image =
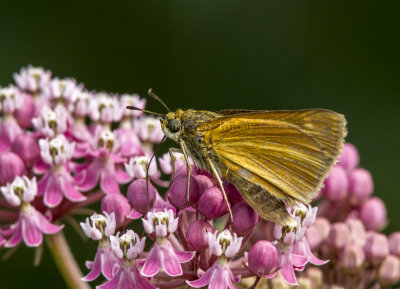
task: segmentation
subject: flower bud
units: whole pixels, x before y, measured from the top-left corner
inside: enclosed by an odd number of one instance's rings
[[[365,228],[368,230],[374,230],[376,231],[382,229],[387,222],[386,218],[387,214],[385,205],[382,200],[376,197],[373,197],[368,200],[361,206],[360,211],[360,218],[364,224]]]
[[[141,213],[146,213],[148,208],[152,208],[156,199],[157,190],[153,186],[149,180],[148,185],[148,194],[147,191],[147,181],[144,179],[139,179],[134,181],[128,186],[127,193],[127,197],[129,202],[133,208],[137,211]]]
[[[349,200],[352,205],[360,205],[371,196],[374,187],[372,177],[369,171],[362,168],[359,168],[352,171],[349,176]]]
[[[314,226],[312,226],[306,230],[305,235],[306,233],[306,238],[311,250],[313,251],[318,250],[323,241],[323,237],[317,227],[313,225]]]
[[[274,272],[279,266],[278,253],[276,248],[271,242],[264,240],[258,240],[253,246],[250,250],[247,257],[248,259],[248,266],[251,271],[259,276],[263,276],[268,275]]]
[[[24,98],[23,103],[23,105],[15,111],[14,116],[16,120],[21,127],[22,128],[28,128],[32,126],[32,120],[35,116],[35,112],[36,110],[34,101],[32,96],[28,94],[24,93],[22,96]]]
[[[213,233],[214,233],[214,230],[212,226],[208,223],[204,221],[197,221],[199,220],[192,222],[189,226],[187,230],[187,239],[193,250],[200,251],[206,248],[208,248],[208,232]]]
[[[392,233],[389,237],[389,246],[390,254],[391,254],[400,258],[400,232],[394,232],[396,233]]]
[[[226,183],[223,185],[229,201],[232,204],[234,204],[243,200],[243,198],[234,185],[230,183]]]
[[[386,288],[387,287],[394,285],[399,282],[400,278],[400,261],[397,257],[392,255],[388,255],[383,261],[379,269],[378,274],[378,280],[380,284]]]
[[[198,174],[200,175],[195,176],[195,178],[198,184],[199,190],[199,196],[201,196],[205,191],[207,189],[215,185],[213,184],[212,180],[207,176],[202,174]]]
[[[350,231],[346,225],[347,224],[341,223],[336,223],[332,225],[330,232],[328,236],[328,244],[338,250],[339,250],[343,249],[346,245],[350,243],[351,239]]]
[[[364,251],[362,247],[354,243],[346,245],[340,255],[340,263],[342,267],[347,273],[352,274],[359,272],[365,260],[365,255]]]
[[[325,218],[323,217],[317,217],[313,225],[314,226],[315,226],[321,235],[323,241],[327,239],[330,232],[331,226],[330,222]]]
[[[360,219],[354,218],[348,218],[345,223],[348,227],[350,231],[351,237],[353,242],[355,242],[361,246],[365,246],[364,245],[366,241],[367,235],[365,228],[363,224]]]
[[[17,137],[11,146],[11,151],[21,157],[27,166],[32,166],[39,160],[40,156],[40,149],[38,143],[38,141],[32,136],[28,134],[22,134],[18,136]]]
[[[240,236],[242,236],[251,231],[256,225],[258,221],[258,214],[244,201],[240,201],[242,202],[236,203],[232,208],[233,220],[233,227],[236,233]]]
[[[223,215],[227,212],[227,206],[222,193],[220,189],[214,186],[215,187],[208,188],[200,198],[199,201],[199,212],[208,218],[215,218],[219,217]]]
[[[368,237],[364,246],[364,250],[368,261],[375,266],[378,266],[389,253],[389,245],[388,240],[385,235],[378,233],[374,232],[370,232],[372,233],[368,235]]]
[[[168,199],[173,206],[179,209],[182,209],[194,204],[194,203],[198,201],[199,197],[199,189],[197,181],[194,177],[190,176],[189,200],[188,203],[187,192],[187,174],[180,174],[175,177],[169,189],[168,194]]]
[[[339,165],[344,168],[348,171],[352,170],[358,166],[359,162],[359,156],[358,151],[355,146],[350,143],[345,143],[343,146],[342,152],[339,158],[338,157]]]
[[[25,171],[25,167],[23,162],[21,158],[16,154],[12,152],[6,152],[0,155],[0,185],[4,185],[7,183],[11,183],[14,179],[17,176],[21,176],[23,175]]]
[[[342,200],[347,196],[348,186],[348,180],[346,172],[344,168],[340,166],[336,166],[331,169],[329,176],[325,179],[324,183],[325,187],[323,189],[324,196],[328,199],[332,201],[337,201]]]
[[[101,211],[104,211],[110,214],[114,212],[115,215],[116,225],[118,227],[125,225],[126,217],[130,212],[131,211],[131,207],[126,198],[121,194],[106,194],[103,198],[101,202]]]

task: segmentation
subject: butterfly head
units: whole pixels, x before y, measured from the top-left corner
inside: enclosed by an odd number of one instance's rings
[[[164,133],[167,137],[177,142],[181,134],[181,110],[178,109],[176,112],[170,112],[166,114],[164,118],[161,118],[161,126]]]

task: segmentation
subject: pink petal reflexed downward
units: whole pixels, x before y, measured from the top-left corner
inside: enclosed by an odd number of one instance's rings
[[[5,244],[5,247],[8,248],[14,247],[20,243],[22,239],[22,238],[21,224],[19,220],[18,222],[14,228],[13,227],[13,232],[9,232],[12,233],[11,237],[9,238]]]
[[[281,270],[281,274],[284,280],[286,280],[289,284],[294,285],[298,285],[294,271],[293,266],[290,262],[284,262],[284,264],[282,264]]]
[[[63,226],[62,224],[61,226],[53,224],[46,219],[40,212],[36,212],[36,215],[38,222],[39,229],[44,233],[47,234],[54,234],[62,230]]]
[[[50,172],[50,171],[44,175],[37,184],[38,188],[38,192],[37,194],[38,196],[42,196],[44,193],[45,192],[49,177],[51,173]]]
[[[141,270],[142,275],[147,277],[151,277],[155,275],[160,271],[161,267],[161,260],[160,256],[161,252],[159,244],[155,243],[148,256],[146,259],[145,263]]]
[[[148,279],[140,274],[139,271],[135,265],[131,270],[134,275],[134,276],[136,283],[137,288],[142,289],[155,289],[155,287],[150,283]]]
[[[228,270],[217,265],[213,275],[212,276],[210,280],[208,288],[211,289],[225,289],[229,286],[229,282],[230,278]]]
[[[115,264],[119,262],[118,261],[115,257],[112,251],[111,247],[105,247],[107,248],[102,248],[101,263],[101,270],[103,274],[103,276],[107,278],[107,279],[111,279],[114,274],[113,273],[113,269]]]
[[[168,243],[159,247],[161,247],[160,253],[162,268],[164,269],[165,273],[169,275],[170,276],[179,276],[183,274],[182,268],[179,261],[174,249],[170,243]]]
[[[75,187],[73,184],[73,180],[71,176],[66,172],[62,175],[64,176],[60,176],[60,181],[65,197],[71,201],[72,202],[78,202],[83,201],[87,198],[81,194]]]
[[[209,284],[211,278],[216,269],[215,267],[218,266],[215,264],[207,270],[206,273],[197,280],[191,281],[186,281],[191,287],[200,288],[205,286],[208,284]]]
[[[77,175],[76,180],[81,180],[81,183],[78,184],[80,190],[83,191],[89,191],[93,189],[97,184],[100,177],[100,174],[102,169],[101,164],[99,161],[96,160],[88,166],[86,170],[82,171],[81,173]]]
[[[119,284],[119,289],[137,289],[135,280],[132,273],[127,270],[124,270],[121,275],[120,281]]]
[[[307,256],[305,256],[294,254],[292,252],[291,257],[292,263],[294,267],[301,267],[305,266],[308,261],[309,261],[309,257]]]
[[[52,173],[50,173],[50,174],[47,181],[46,187],[44,193],[44,201],[45,205],[51,208],[58,206],[61,202],[63,197],[63,193],[60,182],[58,176],[57,176]]]
[[[175,255],[177,256],[179,263],[184,263],[189,261],[195,256],[195,252],[193,251],[178,251],[174,249]]]
[[[117,181],[119,184],[123,184],[128,183],[131,179],[128,174],[124,171],[119,169],[116,169],[115,172],[115,177]]]
[[[96,253],[95,258],[91,265],[92,265],[91,270],[86,276],[81,279],[84,281],[92,281],[96,279],[100,274],[101,270],[101,263],[100,258],[101,260],[101,252],[99,247]]]
[[[319,265],[323,265],[329,262],[329,260],[322,260],[316,257],[311,251],[309,244],[305,240],[306,244],[306,251],[309,257],[309,262],[314,265],[321,266]]]
[[[36,174],[44,174],[48,169],[49,171],[50,166],[47,164],[41,159],[39,159],[36,163],[33,168],[33,170],[35,173]]]
[[[96,287],[96,289],[114,289],[118,288],[118,287],[120,280],[122,271],[120,268],[115,274],[112,279],[101,285]]]
[[[104,170],[101,175],[100,186],[103,191],[108,194],[120,194],[120,191],[119,186],[116,180],[114,172],[112,172]]]
[[[21,223],[22,234],[25,244],[29,247],[35,247],[39,246],[42,242],[42,233],[39,228],[35,225],[34,217],[30,216],[22,216]]]
[[[132,208],[130,212],[126,217],[126,218],[134,220],[137,219],[141,218],[143,215],[143,214],[133,209]]]

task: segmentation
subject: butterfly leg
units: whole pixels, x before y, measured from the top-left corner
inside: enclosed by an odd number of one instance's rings
[[[190,186],[191,168],[191,164],[190,164],[185,143],[181,140],[179,142],[181,146],[183,155],[184,155],[185,160],[186,164],[187,172],[187,201],[189,204],[189,194]]]
[[[233,216],[230,204],[227,197],[225,190],[223,186],[223,183],[214,165],[210,159],[207,159],[207,163],[209,166],[220,187],[221,191],[222,191],[225,202],[226,202],[229,213],[230,218],[233,224]]]
[[[171,185],[173,180],[175,176],[175,166],[176,158],[173,153],[179,153],[183,154],[183,153],[182,149],[175,148],[171,148],[169,149],[169,153],[171,160],[172,171],[171,175],[170,184]]]

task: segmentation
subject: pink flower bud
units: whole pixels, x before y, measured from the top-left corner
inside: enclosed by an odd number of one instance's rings
[[[208,248],[208,235],[207,233],[209,232],[213,234],[214,230],[212,226],[208,223],[204,221],[193,221],[189,226],[187,230],[187,239],[193,250],[200,251],[206,248]]]
[[[23,175],[25,171],[25,167],[23,162],[21,158],[16,154],[12,152],[6,152],[0,155],[0,185],[4,185],[13,181],[16,176],[21,176]]]
[[[306,238],[309,245],[312,251],[318,250],[323,241],[323,237],[320,232],[316,226],[312,225],[311,227],[306,230]]]
[[[365,242],[366,242],[367,234],[364,226],[362,222],[357,218],[348,218],[345,223],[348,227],[350,231],[351,237],[353,242],[355,242],[361,246],[364,246]]]
[[[327,239],[330,232],[331,226],[330,222],[325,218],[323,217],[317,217],[313,225],[314,226],[316,227],[320,234],[322,238],[322,240],[326,240]]]
[[[199,203],[199,212],[208,218],[215,218],[219,217],[223,215],[227,212],[227,206],[222,193],[220,189],[216,187],[210,187],[212,188],[208,188],[200,198]]]
[[[243,198],[235,186],[230,183],[225,183],[224,186],[225,191],[227,195],[228,199],[231,204],[234,204],[243,200]]]
[[[386,236],[382,234],[374,232],[370,232],[372,233],[368,235],[366,242],[364,246],[364,250],[368,261],[375,266],[378,266],[389,253],[389,245],[388,240]]]
[[[348,171],[349,171],[357,167],[359,163],[359,155],[357,150],[355,146],[349,143],[345,143],[340,157],[338,159],[340,167],[341,166],[347,170]]]
[[[18,136],[17,137],[11,146],[11,151],[21,157],[27,166],[32,166],[39,160],[40,156],[40,149],[38,143],[38,141],[32,136],[28,134],[22,134]]]
[[[28,128],[32,126],[32,120],[35,116],[35,114],[36,110],[34,101],[32,96],[28,94],[24,93],[22,95],[23,99],[24,97],[23,104],[23,105],[15,111],[14,116],[21,128]]]
[[[113,213],[115,214],[116,226],[119,227],[126,225],[126,216],[130,213],[131,209],[131,207],[126,198],[121,194],[106,194],[103,198],[101,202],[101,211],[106,212],[109,214]]]
[[[241,202],[235,204],[232,208],[233,218],[234,222],[233,223],[233,227],[236,233],[240,236],[242,236],[251,231],[256,225],[258,221],[258,215],[245,201],[241,201]]]
[[[270,274],[274,272],[279,266],[278,252],[274,245],[270,242],[265,240],[258,240],[253,246],[250,250],[248,254],[248,266],[251,271],[259,276],[265,276]]]
[[[368,200],[361,206],[360,211],[360,218],[364,224],[365,228],[368,230],[374,230],[378,231],[378,230],[382,229],[387,222],[387,213],[385,205],[382,200],[376,197],[373,197]]]
[[[194,177],[190,177],[189,199],[188,203],[187,192],[187,174],[181,174],[176,176],[173,181],[169,189],[168,194],[168,199],[173,206],[179,209],[182,209],[192,205],[199,200],[199,189],[197,181]]]
[[[361,246],[358,245],[354,243],[353,244],[349,244],[343,248],[345,249],[340,253],[340,263],[342,267],[347,273],[352,274],[359,272],[365,260],[365,255],[364,251]]]
[[[389,237],[389,246],[390,254],[391,254],[400,258],[400,232],[394,232],[396,233],[392,233]]]
[[[196,175],[195,178],[198,184],[199,188],[199,196],[201,196],[205,191],[207,189],[215,185],[213,183],[212,181],[208,176],[201,174],[198,175]]]
[[[324,196],[328,199],[332,201],[337,201],[342,200],[347,196],[348,186],[348,180],[346,172],[344,168],[339,166],[334,166],[331,170],[330,174],[324,182],[325,187],[323,188]]]
[[[347,225],[343,223],[336,223],[332,225],[330,232],[328,236],[328,244],[334,248],[338,250],[339,250],[343,249],[346,245],[350,243],[351,239],[351,237],[349,229]]]
[[[127,197],[129,202],[133,208],[137,211],[141,213],[146,213],[148,208],[152,208],[156,199],[157,190],[153,186],[149,180],[148,185],[148,198],[147,195],[146,179],[139,179],[134,181],[128,186],[127,193]]]
[[[386,288],[396,284],[400,279],[400,261],[397,257],[392,255],[388,255],[384,260],[381,265],[378,272],[378,280],[380,284]]]
[[[369,171],[362,168],[359,168],[352,171],[349,176],[349,187],[350,203],[354,205],[359,205],[361,204],[370,197],[373,191],[374,187],[372,177]]]

